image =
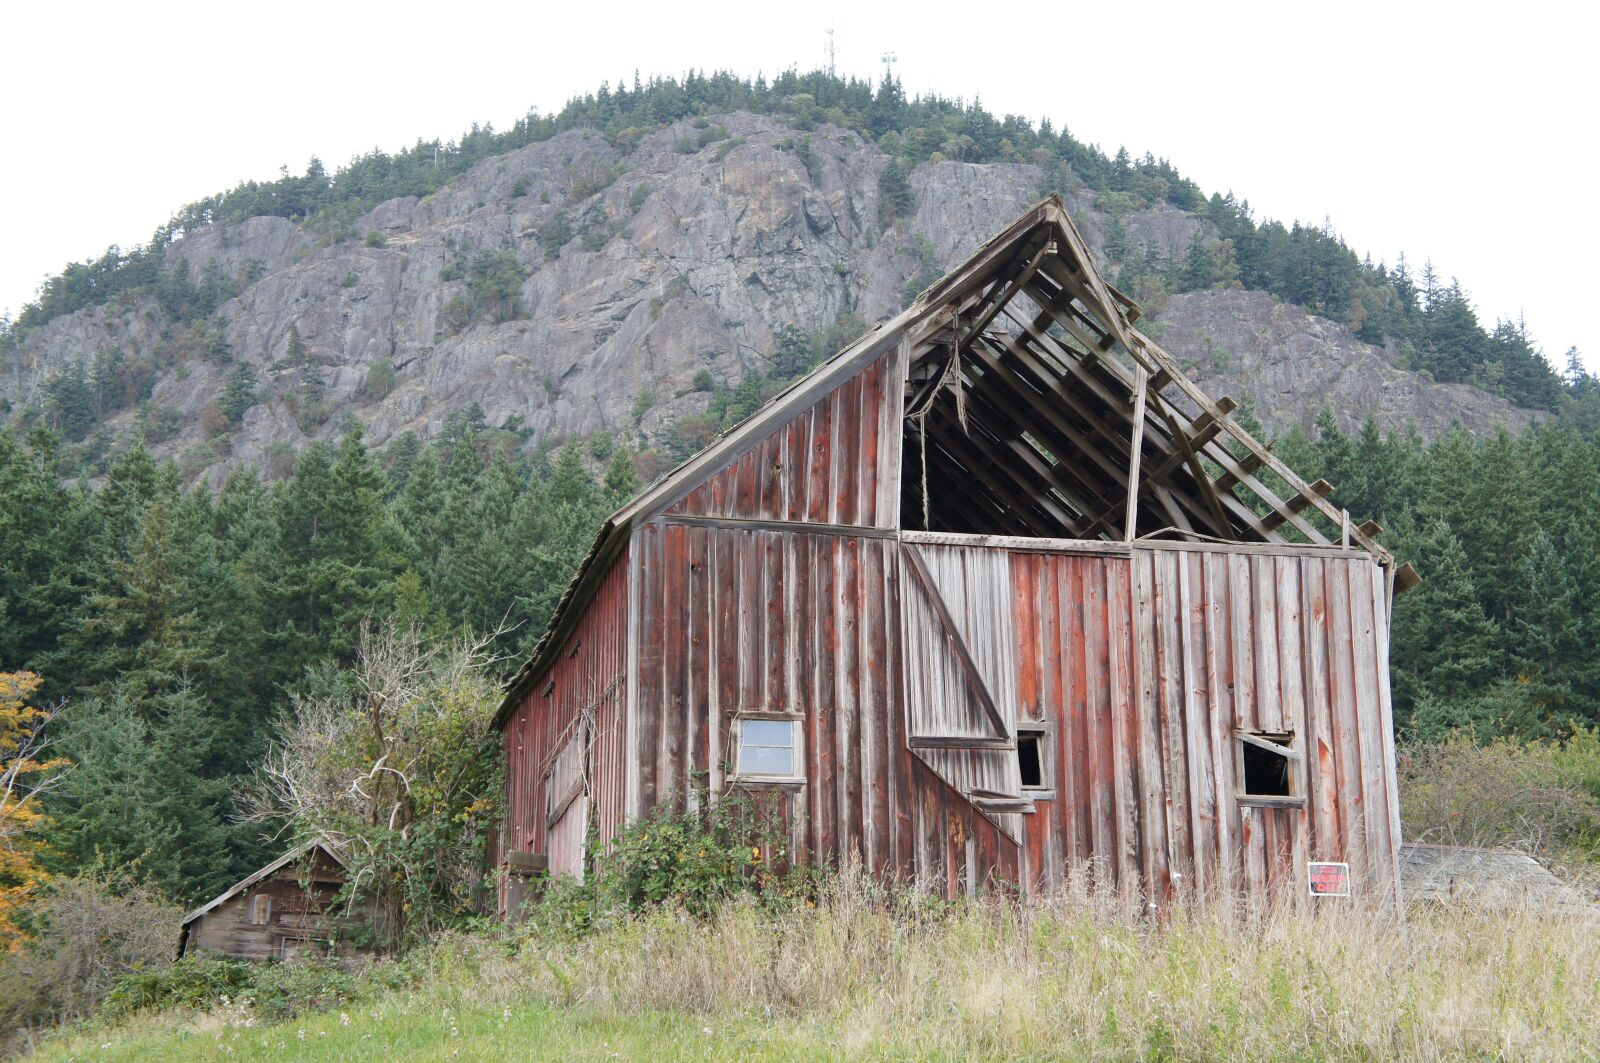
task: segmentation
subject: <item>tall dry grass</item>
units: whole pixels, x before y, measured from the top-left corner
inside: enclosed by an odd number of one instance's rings
[[[1251,914],[1207,905],[1154,922],[1110,901],[1079,894],[1033,908],[995,900],[922,916],[896,909],[874,883],[848,874],[829,887],[817,906],[772,914],[749,902],[731,904],[706,923],[667,910],[625,920],[594,936],[566,942],[530,935],[513,953],[489,952],[465,938],[433,949],[426,984],[459,1006],[529,1002],[615,1014],[660,1010],[737,1018],[762,1017],[812,1030],[844,1054],[870,1050],[957,1057],[1292,1059],[1457,1058],[1550,1059],[1595,1058],[1600,1045],[1600,924],[1569,915],[1416,908],[1406,918],[1342,905]]]

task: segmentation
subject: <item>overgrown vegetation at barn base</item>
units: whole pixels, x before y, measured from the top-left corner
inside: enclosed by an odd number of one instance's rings
[[[964,1058],[1581,1058],[1600,1049],[1600,1025],[1589,1000],[1600,973],[1600,940],[1580,918],[1539,913],[1415,908],[1402,926],[1388,914],[1331,905],[1316,912],[1207,910],[1152,921],[1113,900],[1078,890],[1038,909],[999,900],[913,907],[865,877],[846,875],[823,882],[815,904],[773,908],[739,896],[697,917],[675,905],[656,906],[579,937],[548,933],[537,924],[445,936],[398,964],[383,964],[356,978],[354,994],[284,1024],[235,999],[99,1023],[47,1045],[39,1058],[208,1059],[280,1052],[311,1060],[506,1058],[536,1043],[545,1054],[744,1059],[871,1055]]]
[[[639,913],[667,906],[678,907],[691,916],[704,918],[735,897],[749,897],[775,908],[803,901],[815,892],[815,870],[791,867],[780,803],[762,794],[725,794],[712,804],[703,792],[695,810],[661,810],[624,828],[605,846],[592,838],[587,856],[587,873],[582,880],[560,875],[535,882],[536,895],[517,915],[530,931],[553,937],[579,937],[616,924]]]
[[[1533,855],[1594,892],[1600,868],[1600,731],[1583,728],[1562,741],[1540,740],[1525,743],[1502,737],[1479,742],[1459,731],[1436,743],[1415,743],[1399,748],[1398,763],[1402,817],[1407,841],[1486,848],[1510,848]]]

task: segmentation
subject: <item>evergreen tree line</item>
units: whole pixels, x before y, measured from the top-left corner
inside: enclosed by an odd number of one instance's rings
[[[47,802],[49,857],[58,871],[102,866],[128,871],[185,904],[206,898],[260,865],[271,852],[258,827],[235,823],[235,797],[264,754],[290,691],[326,693],[344,683],[364,619],[392,617],[436,634],[507,629],[495,648],[515,659],[531,649],[603,517],[638,489],[629,454],[620,448],[599,483],[576,446],[528,459],[495,454],[480,418],[461,417],[428,446],[410,435],[374,455],[354,431],[337,448],[320,442],[303,450],[287,478],[268,484],[252,471],[238,472],[218,491],[182,488],[178,470],[137,446],[115,460],[100,491],[62,484],[52,435],[0,431],[0,661],[47,677],[41,703],[65,702],[52,725],[73,769]]]
[[[575,128],[596,129],[625,151],[650,131],[686,117],[739,110],[782,115],[800,131],[826,121],[871,138],[892,157],[884,182],[886,222],[910,208],[905,171],[932,157],[977,162],[1033,162],[1045,168],[1045,191],[1065,191],[1080,184],[1094,191],[1113,220],[1134,209],[1164,202],[1209,218],[1221,240],[1193,249],[1189,257],[1168,265],[1180,290],[1243,284],[1351,325],[1370,343],[1398,342],[1414,366],[1447,381],[1472,381],[1525,406],[1554,409],[1562,397],[1562,382],[1519,324],[1483,329],[1458,283],[1443,284],[1428,270],[1414,279],[1403,261],[1393,269],[1358,258],[1331,228],[1255,221],[1247,201],[1215,194],[1208,198],[1165,159],[1132,157],[1124,148],[1111,155],[1042,120],[1037,126],[1016,115],[994,116],[979,102],[923,94],[907,99],[899,82],[887,76],[880,82],[790,69],[772,80],[743,78],[725,71],[606,84],[548,116],[532,111],[503,132],[475,125],[457,141],[423,141],[393,154],[376,150],[331,173],[314,157],[303,174],[249,182],[184,207],[144,245],[126,254],[114,247],[95,261],[71,264],[44,283],[39,300],[24,307],[15,322],[0,322],[0,349],[48,320],[135,290],[154,291],[168,314],[183,321],[205,316],[249,278],[190,277],[183,263],[165,268],[165,250],[184,233],[214,223],[273,215],[303,221],[337,238],[355,238],[354,220],[386,199],[430,193],[478,163]],[[1132,269],[1124,282],[1136,292],[1152,273],[1151,262],[1129,262],[1125,239],[1113,230],[1110,256]]]
[[[1600,723],[1600,606],[1600,443],[1600,403],[1591,398],[1583,409],[1515,436],[1504,430],[1476,441],[1460,428],[1427,446],[1413,433],[1382,434],[1370,420],[1356,436],[1344,435],[1325,411],[1311,435],[1295,429],[1275,449],[1293,469],[1334,483],[1336,501],[1357,519],[1374,518],[1384,526],[1382,540],[1397,557],[1416,566],[1424,582],[1394,599],[1391,662],[1397,728],[1403,739],[1434,739],[1462,729],[1478,737],[1557,738]]]
[[[611,463],[598,484],[575,443],[550,456],[511,457],[508,441],[468,410],[428,444],[409,434],[375,455],[354,431],[338,447],[314,443],[278,483],[241,470],[218,491],[182,488],[178,470],[137,446],[115,460],[96,492],[59,480],[53,435],[0,433],[0,663],[47,676],[46,702],[62,700],[60,751],[77,765],[48,802],[50,858],[60,870],[106,865],[123,868],[185,903],[212,895],[269,855],[259,829],[236,824],[234,800],[273,736],[289,693],[338,694],[364,619],[392,617],[437,633],[510,627],[497,647],[515,661],[535,643],[602,517],[638,489],[630,453],[612,444],[587,448]],[[1355,436],[1344,435],[1325,412],[1313,433],[1291,431],[1276,447],[1292,468],[1335,482],[1337,503],[1383,524],[1389,548],[1418,567],[1425,581],[1394,604],[1392,663],[1397,725],[1403,737],[1428,738],[1463,728],[1479,736],[1548,737],[1600,722],[1600,548],[1600,385],[1586,377],[1583,395],[1555,422],[1476,440],[1460,430],[1427,446],[1413,432],[1384,435],[1370,422]],[[818,338],[793,331],[782,346],[796,373],[812,360]],[[761,388],[727,392],[725,416],[754,402]]]

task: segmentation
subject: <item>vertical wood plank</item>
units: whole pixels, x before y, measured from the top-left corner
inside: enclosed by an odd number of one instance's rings
[[[1288,729],[1283,712],[1278,654],[1279,629],[1277,617],[1275,557],[1254,555],[1249,558],[1255,610],[1252,619],[1253,636],[1252,643],[1256,667],[1255,680],[1257,724],[1262,729],[1281,732]]]
[[[1330,641],[1329,680],[1335,714],[1337,782],[1344,845],[1353,874],[1359,880],[1369,876],[1368,841],[1363,808],[1361,754],[1355,690],[1356,671],[1348,577],[1344,560],[1327,560],[1326,570],[1332,631]]]
[[[1333,707],[1329,689],[1328,664],[1329,623],[1325,559],[1315,558],[1304,561],[1302,587],[1306,652],[1307,736],[1306,767],[1312,814],[1311,858],[1320,861],[1341,861],[1344,857],[1344,847],[1341,842]]]
[[[1389,678],[1389,651],[1390,637],[1389,602],[1384,573],[1375,563],[1369,562],[1365,566],[1371,592],[1375,631],[1376,679],[1380,704],[1380,726],[1383,740],[1382,765],[1389,822],[1389,839],[1388,868],[1395,905],[1398,909],[1402,902],[1398,853],[1402,840],[1399,803],[1392,699]]]
[[[1231,628],[1231,659],[1232,693],[1235,710],[1235,727],[1243,729],[1256,729],[1262,726],[1258,720],[1252,623],[1253,611],[1249,557],[1230,553],[1226,557],[1228,564],[1229,617]]]
[[[1116,833],[1115,871],[1121,888],[1138,893],[1149,886],[1141,862],[1141,837],[1138,810],[1142,807],[1143,783],[1137,768],[1141,754],[1141,704],[1136,665],[1131,659],[1134,654],[1134,578],[1131,560],[1119,559],[1107,564],[1106,611],[1110,621],[1109,658],[1114,704],[1111,739],[1116,791],[1114,806]]]
[[[1133,687],[1136,704],[1134,747],[1138,772],[1141,852],[1145,886],[1151,902],[1164,902],[1171,890],[1167,846],[1169,837],[1161,750],[1163,738],[1156,688],[1159,679],[1155,658],[1154,559],[1149,552],[1136,551],[1132,559],[1132,632],[1134,640]]]
[[[1226,555],[1206,554],[1202,556],[1205,576],[1206,611],[1204,618],[1207,649],[1206,665],[1215,799],[1218,810],[1217,825],[1218,878],[1220,887],[1235,893],[1241,889],[1241,824],[1234,773],[1235,715],[1231,661],[1231,628],[1228,614],[1230,566]]]
[[[1192,889],[1197,896],[1208,896],[1213,887],[1212,876],[1216,860],[1216,816],[1214,770],[1207,730],[1207,688],[1205,682],[1206,643],[1203,600],[1199,599],[1204,587],[1201,567],[1204,555],[1197,553],[1174,554],[1178,567],[1178,607],[1182,656],[1182,716],[1189,788],[1190,832],[1192,843]]]
[[[1355,685],[1357,721],[1360,750],[1363,821],[1369,842],[1367,872],[1369,888],[1379,890],[1384,888],[1390,861],[1389,812],[1384,773],[1384,743],[1380,732],[1382,715],[1376,672],[1376,644],[1372,597],[1366,574],[1366,562],[1341,562],[1345,570],[1352,617],[1352,638],[1357,680]]]

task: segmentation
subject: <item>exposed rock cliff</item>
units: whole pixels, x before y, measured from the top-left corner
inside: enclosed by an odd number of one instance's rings
[[[28,336],[0,376],[0,395],[21,409],[61,367],[116,347],[158,367],[149,403],[166,411],[170,434],[156,448],[214,484],[230,469],[337,433],[345,415],[359,418],[378,447],[409,429],[428,434],[452,412],[478,403],[492,426],[511,421],[528,430],[528,446],[606,430],[647,441],[709,401],[696,378],[735,381],[748,369],[765,367],[783,325],[820,328],[851,312],[868,324],[902,307],[908,290],[962,259],[1038,197],[1043,174],[1031,165],[923,164],[910,175],[915,202],[908,216],[886,227],[878,217],[882,153],[854,133],[823,126],[802,134],[771,118],[733,114],[708,131],[686,122],[654,132],[625,154],[594,133],[574,131],[481,164],[431,196],[387,201],[356,222],[358,238],[339,241],[290,221],[266,217],[189,234],[168,252],[197,272],[213,265],[245,286],[214,315],[224,346],[179,342],[152,300],[135,300],[60,317]],[[1175,296],[1155,318],[1162,337],[1212,390],[1253,399],[1269,431],[1310,421],[1325,402],[1350,426],[1372,413],[1390,427],[1412,422],[1431,435],[1458,421],[1475,430],[1529,419],[1501,400],[1470,387],[1432,385],[1337,326],[1253,291]],[[1119,218],[1130,244],[1176,254],[1209,229],[1201,219],[1163,207]],[[232,361],[255,367],[260,398],[236,426],[221,426],[213,409]],[[1107,220],[1085,192],[1068,203],[1093,249],[1102,253]],[[474,268],[509,270],[515,298],[488,299],[474,285]],[[319,367],[321,397],[310,417],[299,364]],[[130,409],[112,421],[113,435],[128,437],[137,423]],[[289,355],[293,331],[305,349],[297,364]]]
[[[1322,406],[1328,405],[1343,431],[1355,432],[1370,415],[1386,428],[1415,427],[1424,438],[1433,438],[1458,424],[1478,435],[1503,424],[1517,430],[1542,415],[1510,406],[1504,399],[1467,384],[1438,384],[1425,375],[1398,368],[1394,354],[1359,341],[1345,326],[1284,303],[1263,292],[1232,290],[1185,293],[1171,298],[1151,325],[1160,343],[1180,359],[1192,377],[1211,394],[1250,398],[1261,421],[1276,434],[1297,423],[1309,430]]]

